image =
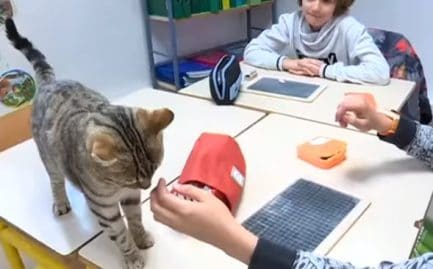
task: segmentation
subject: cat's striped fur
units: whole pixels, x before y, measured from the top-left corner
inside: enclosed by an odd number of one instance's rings
[[[169,109],[150,110],[111,105],[105,97],[75,81],[57,81],[51,67],[46,61],[44,55],[34,47],[27,39],[20,36],[12,19],[6,19],[7,35],[12,44],[26,56],[35,69],[38,91],[33,103],[32,120],[32,128],[33,136],[50,179],[54,201],[53,210],[56,215],[62,215],[69,212],[70,206],[65,190],[65,176],[82,190],[92,211],[98,218],[100,224],[109,236],[118,246],[125,259],[125,267],[137,269],[144,267],[144,258],[140,255],[139,250],[152,246],[153,241],[142,225],[140,203],[140,190],[150,187],[153,174],[163,158],[162,130],[173,120],[173,114]],[[128,222],[129,232],[121,215],[120,206],[124,212]]]

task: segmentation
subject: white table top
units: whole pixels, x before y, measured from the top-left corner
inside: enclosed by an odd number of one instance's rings
[[[58,218],[54,217],[52,213],[52,198],[48,176],[41,162],[33,139],[0,153],[0,217],[29,235],[46,246],[63,255],[70,254],[102,230],[89,211],[83,197],[80,192],[67,185],[68,193],[73,208],[72,213]],[[226,133],[234,136],[238,134],[262,117],[263,113],[235,107],[218,107],[208,101],[171,93],[148,89],[132,93],[115,103],[133,106],[152,107],[167,106],[175,112],[175,119],[172,124],[167,130],[165,137],[166,152],[164,162],[156,174],[165,176],[168,180],[172,180],[179,175],[194,142],[201,132],[205,131]]]
[[[23,231],[38,241],[62,255],[68,255],[87,241],[101,231],[101,230],[92,214],[89,210],[82,193],[67,183],[67,190],[68,196],[72,205],[72,211],[68,214],[61,217],[55,217],[52,211],[52,198],[50,185],[48,176],[39,156],[36,146],[33,139],[27,141],[0,153],[0,179],[1,183],[0,196],[0,217],[9,223]]]
[[[338,82],[320,78],[313,78],[293,75],[286,72],[272,71],[254,68],[258,73],[258,77],[252,81],[244,83],[243,89],[255,82],[262,77],[270,77],[281,78],[303,82],[324,84],[328,86],[312,103],[266,96],[242,91],[235,103],[236,105],[268,112],[272,112],[301,118],[328,124],[336,125],[334,117],[337,106],[343,99],[344,93],[349,92],[367,92],[373,94],[379,106],[386,109],[400,109],[408,98],[415,85],[414,82],[394,79],[386,86],[350,84]],[[209,88],[209,79],[207,78],[178,91],[183,94],[207,99],[211,99]],[[250,69],[253,67],[243,64],[241,64],[242,69]]]
[[[384,259],[399,260],[407,257],[417,232],[413,225],[413,221],[422,217],[432,189],[431,170],[395,147],[379,140],[375,137],[357,132],[278,115],[271,114],[242,134],[237,139],[245,156],[247,164],[247,181],[242,202],[237,215],[238,221],[243,221],[276,195],[299,178],[305,178],[367,200],[371,202],[370,207],[330,252],[329,256],[350,261],[357,265],[373,265]],[[146,201],[143,211],[143,219],[145,226],[153,233],[156,243],[146,254],[148,258],[147,268],[205,268],[246,268],[242,264],[227,256],[219,250],[173,231],[153,220],[149,210],[149,203]],[[321,170],[296,158],[296,145],[319,135],[343,140],[348,143],[347,161],[329,170]],[[120,265],[119,252],[103,233],[79,251],[80,257],[105,269],[116,268]]]
[[[251,207],[238,217],[242,219],[250,215],[255,211],[254,206],[258,207],[281,190],[281,186],[269,186],[269,180],[281,180],[280,184],[289,184],[299,177],[311,180],[364,199],[372,203],[364,214],[330,252],[329,256],[348,261],[360,266],[375,265],[382,260],[400,260],[408,257],[417,232],[413,225],[414,221],[422,218],[433,188],[432,173],[431,169],[392,145],[381,141],[376,137],[345,129],[311,123],[275,115],[271,115],[238,138],[240,144],[249,165],[247,182],[261,179],[259,189],[273,189],[269,191],[266,199],[254,199],[249,195],[259,197],[260,193],[247,191],[244,200],[255,201],[255,205],[241,205]],[[325,136],[345,141],[347,145],[347,160],[330,170],[316,168],[296,157],[296,145],[318,136]],[[268,160],[265,164],[263,156]]]
[[[202,132],[224,133],[232,136],[236,136],[260,119],[265,115],[264,113],[245,109],[234,106],[218,106],[209,101],[199,99],[164,91],[154,90],[142,90],[129,95],[121,99],[116,103],[124,105],[141,107],[154,109],[152,108],[168,107],[174,112],[175,116],[173,121],[164,132],[164,139],[165,155],[162,163],[160,167],[155,173],[151,188],[143,192],[142,199],[147,199],[149,191],[153,188],[159,178],[164,177],[169,181],[174,180],[181,172],[192,148],[195,142]]]

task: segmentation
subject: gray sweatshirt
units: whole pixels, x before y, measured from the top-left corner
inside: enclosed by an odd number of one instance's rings
[[[322,75],[329,79],[358,83],[370,83],[384,85],[389,83],[390,69],[388,64],[364,26],[351,16],[343,15],[335,18],[323,26],[319,32],[313,32],[303,16],[301,10],[293,13],[281,15],[278,23],[263,32],[249,43],[244,52],[244,60],[248,63],[262,68],[282,70],[282,60],[286,57],[293,59],[300,58],[314,58],[322,60],[328,65]]]

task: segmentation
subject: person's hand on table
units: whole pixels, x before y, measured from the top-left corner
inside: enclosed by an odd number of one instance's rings
[[[164,224],[178,231],[215,246],[223,250],[230,255],[248,264],[257,242],[257,237],[252,234],[236,221],[224,203],[210,193],[206,191],[191,185],[181,185],[175,184],[171,193],[168,189],[165,180],[161,179],[158,183],[157,187],[151,192],[151,200],[150,204],[155,220]],[[175,193],[179,194],[178,197]],[[182,196],[187,198],[186,200]]]
[[[320,72],[321,68],[324,64],[322,61],[315,59],[308,58],[300,59],[289,59],[287,58],[283,60],[283,65],[282,63],[283,70],[287,70],[290,73],[298,75],[313,76],[320,76]]]
[[[336,114],[334,119],[343,127],[347,127],[349,124],[362,131],[375,130],[380,133],[390,129],[392,124],[392,120],[384,114],[377,111],[376,106],[374,102],[368,94],[356,93],[349,93],[345,95],[343,101],[338,105]]]

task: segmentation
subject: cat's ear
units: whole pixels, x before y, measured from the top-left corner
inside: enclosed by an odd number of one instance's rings
[[[90,155],[93,160],[103,166],[106,167],[110,166],[117,162],[117,152],[114,139],[108,133],[97,132],[90,135],[87,140],[87,148]]]
[[[173,120],[174,118],[174,113],[170,110],[166,108],[161,108],[163,109],[157,109],[152,111],[148,111],[144,109],[137,109],[137,118],[140,123],[147,129],[156,134],[167,127]]]

